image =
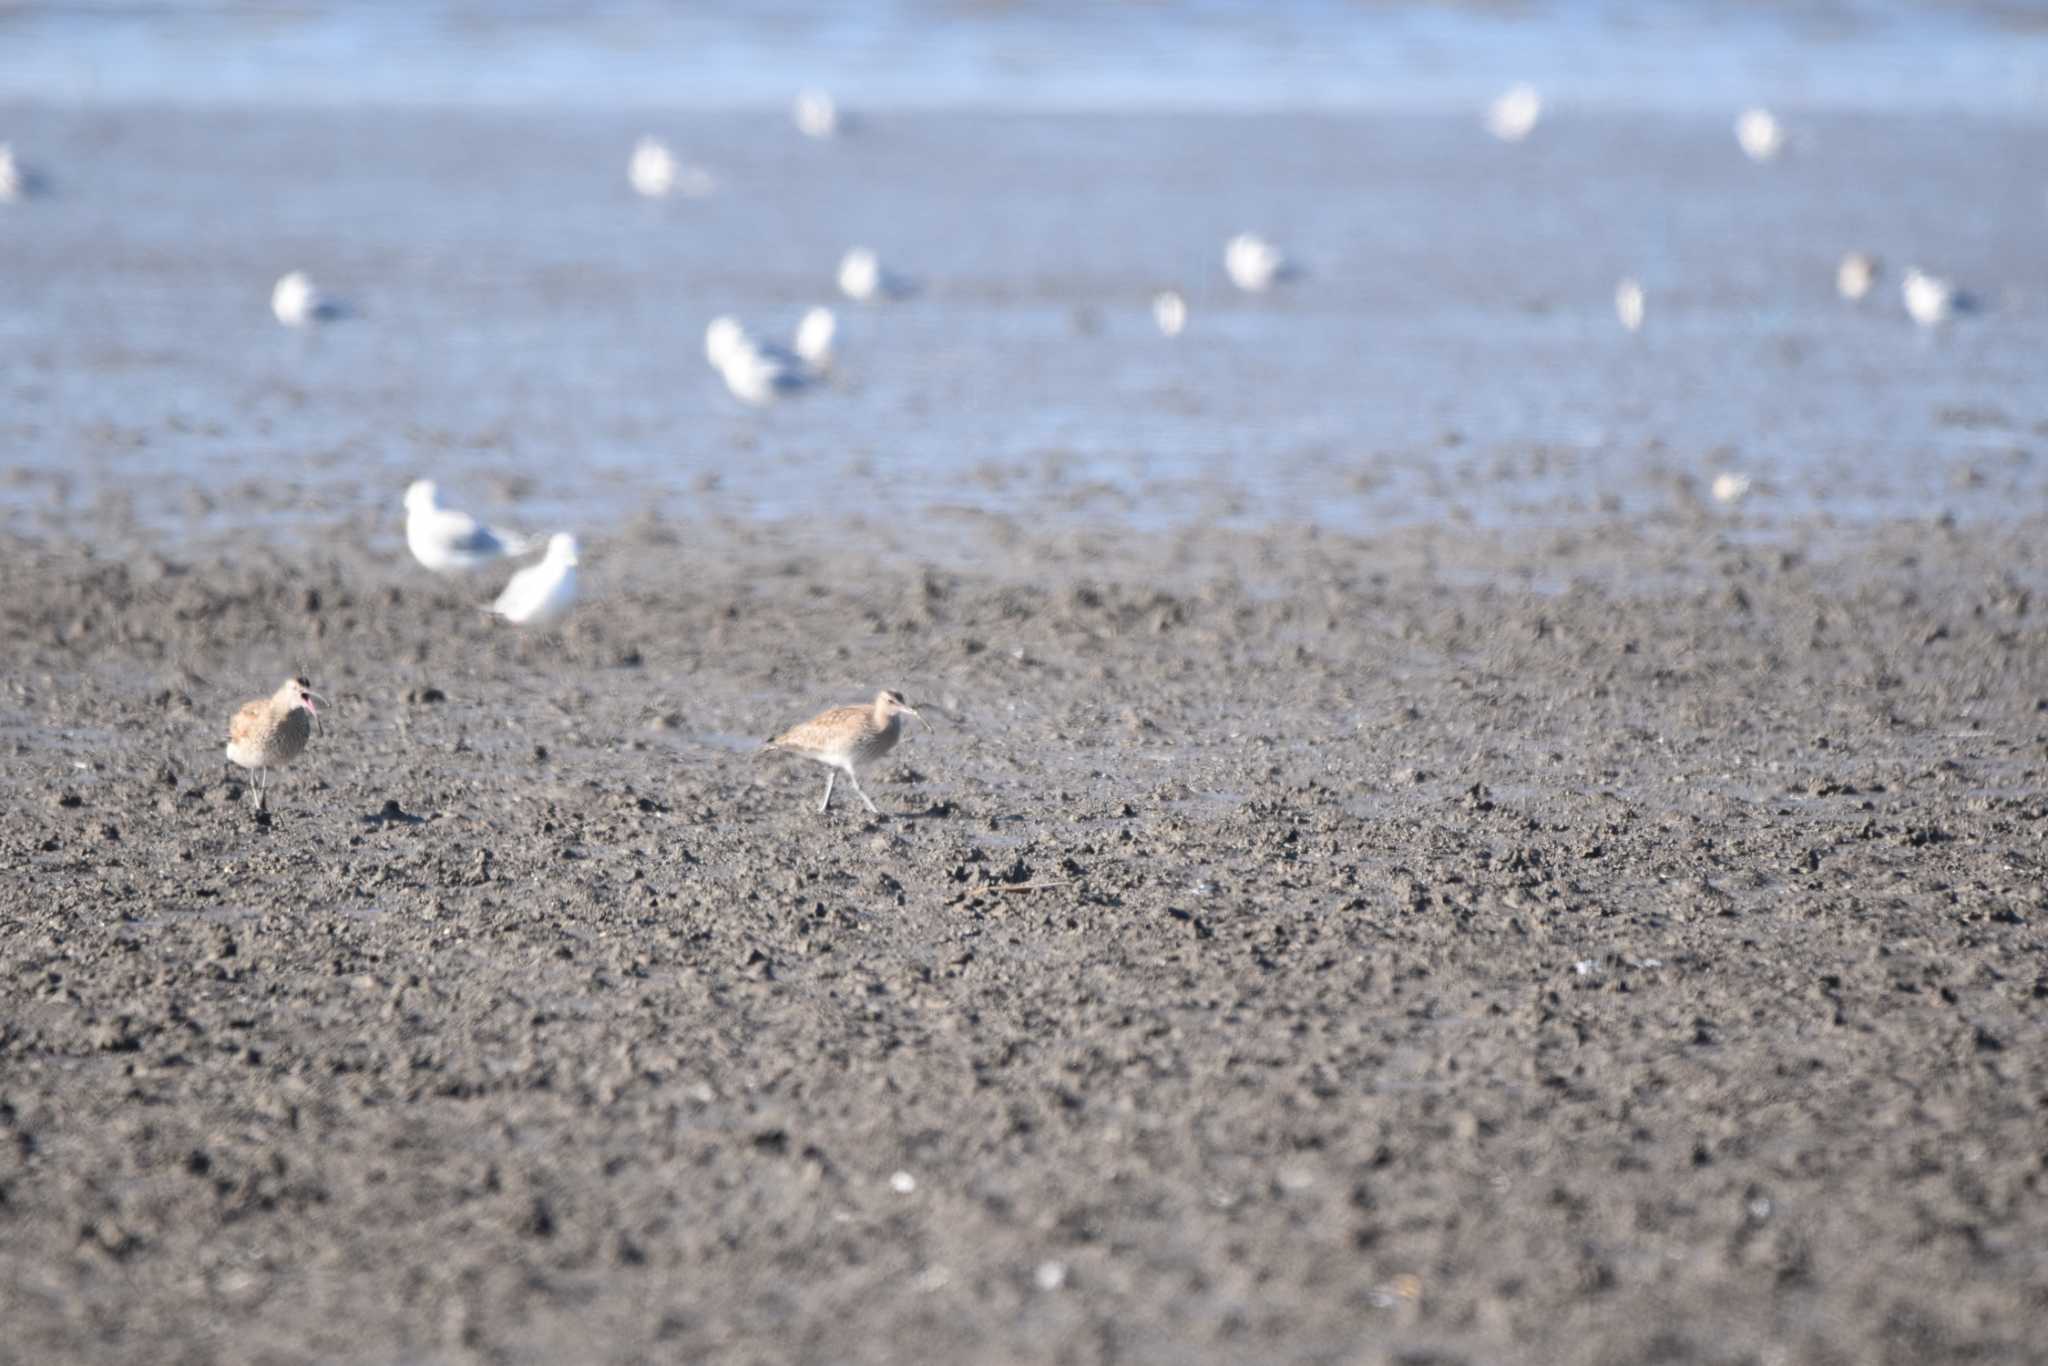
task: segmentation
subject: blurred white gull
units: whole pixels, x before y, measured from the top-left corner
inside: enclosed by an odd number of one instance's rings
[[[407,547],[425,568],[441,573],[465,571],[501,557],[527,554],[533,547],[528,539],[484,526],[468,513],[439,507],[435,482],[422,479],[409,485],[405,494]]]
[[[1759,163],[1769,162],[1777,157],[1783,149],[1786,141],[1784,130],[1778,120],[1768,109],[1753,107],[1742,112],[1735,124],[1736,139],[1743,152],[1752,160]]]
[[[846,251],[837,271],[837,284],[846,296],[858,302],[867,303],[882,299],[898,299],[907,297],[916,291],[914,282],[885,269],[874,250],[858,246]]]
[[[816,306],[808,310],[801,319],[794,338],[794,350],[797,357],[815,371],[823,372],[832,368],[837,327],[836,316],[831,308]]]
[[[753,406],[762,406],[785,394],[799,391],[818,377],[811,363],[797,353],[774,344],[758,342],[731,316],[719,316],[706,328],[706,356],[736,398]],[[825,339],[829,353],[829,334]]]
[[[1625,329],[1631,333],[1639,331],[1644,322],[1646,303],[1645,292],[1639,282],[1632,277],[1626,277],[1616,287],[1614,299],[1616,314]]]
[[[275,284],[271,300],[273,312],[280,323],[294,327],[302,327],[312,323],[330,321],[346,316],[346,309],[340,302],[319,290],[304,272],[295,270],[281,277]]]
[[[636,142],[628,167],[628,178],[634,190],[644,197],[657,199],[679,194],[687,198],[705,198],[716,191],[716,181],[709,171],[699,166],[681,164],[665,143],[650,135],[644,135]]]
[[[1155,323],[1162,335],[1172,338],[1181,334],[1186,324],[1188,311],[1186,301],[1178,291],[1166,290],[1155,294],[1152,301],[1152,312]]]
[[[1907,270],[1902,281],[1902,298],[1907,313],[1919,326],[1932,328],[1951,321],[1957,313],[1972,311],[1976,302],[1947,279],[1930,275],[1913,266]]]
[[[566,533],[556,533],[549,538],[545,555],[541,561],[516,573],[489,610],[494,614],[519,625],[547,625],[561,618],[573,604],[577,595],[578,550],[574,537]]]
[[[664,143],[650,135],[643,135],[635,144],[628,166],[628,178],[635,191],[646,198],[666,197],[674,188],[677,166],[674,156]]]
[[[1497,97],[1488,108],[1485,120],[1486,129],[1499,140],[1513,143],[1523,141],[1535,128],[1542,114],[1543,102],[1540,92],[1529,83],[1517,83]]]
[[[37,194],[43,188],[41,175],[19,161],[10,143],[0,142],[0,203],[18,202]]]
[[[801,132],[814,139],[829,139],[841,132],[841,119],[834,97],[824,90],[813,88],[799,91],[792,108],[793,121]]]
[[[705,340],[706,358],[713,367],[722,369],[731,357],[752,344],[740,323],[729,315],[720,315],[707,326]]]
[[[1710,486],[1711,495],[1716,502],[1723,504],[1731,504],[1743,498],[1751,490],[1752,482],[1750,475],[1731,471],[1722,471],[1714,477]]]
[[[1867,296],[1878,278],[1882,266],[1877,258],[1864,252],[1850,251],[1841,259],[1836,272],[1837,289],[1843,299],[1858,303]]]
[[[1255,233],[1245,232],[1233,237],[1226,245],[1224,260],[1226,272],[1233,283],[1242,290],[1253,293],[1263,292],[1275,282],[1289,278],[1293,273],[1292,265],[1280,250]]]

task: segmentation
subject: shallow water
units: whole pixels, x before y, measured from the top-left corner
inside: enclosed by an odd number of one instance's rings
[[[2048,267],[2039,251],[2048,161],[2035,126],[2010,120],[1814,115],[1795,125],[1810,147],[1771,167],[1744,161],[1719,117],[1562,117],[1521,148],[1496,145],[1462,116],[898,115],[829,146],[756,116],[390,111],[65,111],[7,110],[3,123],[56,169],[56,192],[5,214],[12,281],[0,304],[11,478],[0,494],[10,524],[53,528],[110,497],[173,536],[395,507],[404,481],[431,472],[465,502],[590,529],[647,509],[830,521],[981,508],[1054,523],[1311,522],[1354,531],[1452,517],[1490,524],[1573,521],[1698,498],[1720,468],[1754,475],[1749,517],[1991,516],[2041,499]],[[773,334],[830,293],[837,255],[867,241],[924,282],[919,297],[886,307],[844,307],[840,380],[764,413],[737,405],[702,359],[703,324],[728,311]],[[703,203],[644,204],[624,186],[624,152],[650,126],[717,171],[725,190]],[[1986,309],[1937,334],[1913,327],[1897,305],[1896,274],[1906,260],[1952,273],[1985,296]],[[1220,277],[1220,242],[1252,224],[1289,246],[1305,276],[1265,297],[1237,295]],[[269,318],[268,285],[289,268],[306,268],[362,315],[303,336]],[[1883,254],[1893,274],[1861,308],[1834,296],[1832,264],[1850,246]],[[1650,321],[1632,338],[1612,318],[1612,282],[1627,272],[1646,281]],[[1148,294],[1166,284],[1188,293],[1193,321],[1176,342],[1152,330]]]
[[[0,296],[0,526],[64,535],[80,518],[139,522],[169,540],[366,519],[395,524],[397,490],[422,473],[499,519],[595,532],[630,516],[743,516],[827,528],[917,525],[934,545],[977,541],[991,512],[1039,526],[1309,523],[1353,532],[1435,521],[1571,525],[1698,504],[1717,471],[1751,475],[1744,530],[1779,519],[1992,518],[2041,504],[2048,416],[2037,358],[2048,349],[2048,156],[2041,135],[2048,32],[1995,7],[1858,3],[1739,12],[1693,6],[1355,7],[1305,0],[1244,13],[1229,7],[950,7],[900,0],[845,21],[833,7],[787,4],[741,18],[610,5],[570,21],[548,11],[369,5],[258,15],[233,7],[35,7],[0,20],[11,63],[0,123],[53,193],[0,211],[8,278]],[[856,242],[923,283],[914,300],[842,311],[842,366],[833,386],[760,413],[739,406],[703,361],[703,326],[722,311],[773,337],[833,291],[834,264]],[[650,205],[625,186],[626,152],[648,130],[717,176],[713,198]],[[1254,299],[1224,282],[1221,243],[1247,227],[1270,234],[1301,263],[1302,278]],[[1959,278],[1986,307],[1932,335],[1904,319],[1896,281],[1909,262]],[[1477,127],[1477,102],[1512,74],[1542,80],[1553,109],[1527,144],[1504,147]],[[269,285],[295,267],[346,299],[360,316],[304,336],[272,322]],[[799,79],[830,79],[864,115],[856,133],[824,145],[798,136],[780,106]],[[1791,148],[1777,165],[1753,166],[1734,147],[1730,113],[1750,97],[1783,97]],[[1860,308],[1835,297],[1833,263],[1850,248],[1879,252],[1888,273]],[[1188,332],[1168,342],[1151,325],[1149,295],[1171,285],[1192,305]],[[1646,285],[1649,323],[1632,338],[1614,320],[1613,287],[1626,274]]]
[[[434,104],[611,108],[626,103],[684,108],[781,107],[799,84],[825,84],[860,107],[1136,110],[1355,108],[1465,110],[1511,81],[1536,80],[1564,104],[1714,112],[1758,100],[1842,109],[2038,112],[2048,91],[2048,21],[2007,0],[1826,0],[1733,6],[1710,0],[1374,0],[1282,0],[1115,4],[1060,0],[1023,5],[980,0],[771,0],[741,5],[656,5],[630,0],[567,6],[470,0],[310,0],[282,8],[212,1],[147,5],[68,0],[0,12],[12,92],[50,100],[283,105]]]

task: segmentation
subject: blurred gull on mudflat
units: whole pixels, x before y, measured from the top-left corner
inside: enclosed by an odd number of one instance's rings
[[[36,171],[22,163],[17,157],[10,143],[0,142],[0,203],[18,202],[40,193],[43,187],[43,179]]]
[[[1489,106],[1484,125],[1492,135],[1505,142],[1521,142],[1534,130],[1542,114],[1543,102],[1540,92],[1530,84],[1518,83],[1497,97]]]
[[[414,556],[425,568],[441,573],[465,571],[502,557],[527,554],[533,545],[526,538],[487,527],[465,512],[444,508],[438,505],[437,486],[433,481],[421,479],[408,486],[405,495],[407,545]]]
[[[1869,294],[1881,271],[1881,264],[1877,258],[1864,252],[1851,251],[1842,258],[1837,268],[1836,281],[1838,292],[1846,301],[1859,302]]]
[[[763,406],[786,394],[799,391],[818,377],[811,363],[798,353],[774,344],[758,342],[731,316],[718,316],[706,330],[706,357],[735,397],[752,406]],[[811,343],[818,342],[815,323]],[[829,356],[829,335],[824,338]]]
[[[1744,497],[1753,486],[1750,475],[1731,471],[1724,471],[1717,474],[1712,481],[1710,488],[1711,495],[1716,502],[1726,505],[1735,503]]]
[[[681,164],[666,144],[653,136],[645,135],[636,142],[628,167],[628,179],[635,191],[644,197],[658,199],[678,193],[686,198],[705,198],[716,191],[716,181],[709,171],[699,166]]]
[[[1227,275],[1239,289],[1252,293],[1263,292],[1277,281],[1289,278],[1295,273],[1293,266],[1279,249],[1255,233],[1245,232],[1233,237],[1226,245],[1224,260]]]
[[[866,304],[881,299],[902,299],[916,291],[915,283],[884,268],[875,252],[870,248],[858,246],[847,251],[838,268],[837,283],[846,297]]]
[[[1741,113],[1735,124],[1736,139],[1743,152],[1752,160],[1759,163],[1769,162],[1777,157],[1783,149],[1786,141],[1784,130],[1778,120],[1768,109],[1753,107]]]
[[[660,198],[667,196],[674,188],[677,166],[674,156],[664,143],[650,135],[643,135],[635,144],[628,166],[628,178],[634,190],[645,198]]]
[[[1901,285],[1902,299],[1907,313],[1919,326],[1931,328],[1950,322],[1957,314],[1973,310],[1976,302],[1946,278],[1932,276],[1914,266],[1906,271]]]
[[[275,283],[271,300],[273,312],[280,323],[294,327],[302,327],[312,323],[336,320],[344,316],[347,310],[339,301],[323,293],[303,271],[291,271]]]
[[[1155,294],[1152,303],[1152,312],[1155,323],[1162,335],[1171,338],[1179,336],[1185,327],[1188,313],[1186,301],[1178,291],[1166,290]]]
[[[842,130],[842,120],[834,98],[830,93],[821,89],[812,88],[803,90],[797,95],[792,108],[792,117],[799,130],[808,137],[823,140],[836,136]]]
[[[542,561],[517,572],[489,609],[492,613],[519,625],[547,625],[561,618],[574,603],[577,593],[578,548],[574,537],[566,533],[556,533],[549,538]]]
[[[1646,299],[1644,290],[1640,283],[1631,276],[1620,281],[1615,290],[1614,303],[1616,314],[1625,329],[1631,333],[1639,331],[1645,319]]]
[[[817,306],[808,310],[801,319],[794,338],[794,349],[796,356],[815,371],[822,372],[831,369],[834,359],[834,343],[837,331],[837,320],[832,308]]]

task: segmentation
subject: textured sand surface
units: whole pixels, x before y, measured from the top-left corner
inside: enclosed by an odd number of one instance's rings
[[[980,567],[959,573],[881,548],[793,553],[771,527],[647,524],[588,542],[610,586],[552,642],[494,631],[465,593],[362,549],[362,527],[311,531],[297,550],[197,544],[172,556],[108,526],[95,551],[14,540],[1,622],[0,1285],[8,1355],[27,1360],[374,1360],[1911,1362],[2033,1360],[2048,1302],[2044,1181],[2048,672],[2042,527],[1772,531],[1678,513],[1579,533],[1058,537],[988,522]],[[932,714],[868,780],[883,814],[814,811],[816,770],[746,752],[756,737],[890,685]],[[232,704],[295,668],[337,703],[259,821],[217,755]]]

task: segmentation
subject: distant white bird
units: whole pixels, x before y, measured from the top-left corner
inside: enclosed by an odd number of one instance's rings
[[[1735,124],[1735,136],[1743,152],[1754,161],[1762,163],[1775,159],[1783,150],[1786,139],[1784,131],[1778,120],[1768,109],[1753,107],[1742,112]]]
[[[1542,114],[1543,100],[1539,90],[1526,83],[1518,83],[1497,97],[1489,106],[1485,120],[1486,129],[1499,140],[1513,143],[1523,141],[1535,128]]]
[[[1631,333],[1639,331],[1644,322],[1646,303],[1645,293],[1640,283],[1631,276],[1619,282],[1615,290],[1614,301],[1617,316],[1625,329]]]
[[[734,355],[719,370],[731,394],[752,406],[763,406],[786,394],[797,392],[807,386],[814,377],[808,369],[793,363],[779,348],[763,350],[750,347]]]
[[[439,507],[436,483],[422,479],[409,484],[405,496],[407,546],[422,566],[439,573],[466,571],[501,557],[525,555],[534,547],[529,539],[487,527],[465,512]]]
[[[519,625],[546,625],[560,619],[576,601],[578,554],[576,539],[567,533],[556,533],[549,538],[545,555],[540,562],[517,572],[490,608],[491,612]]]
[[[794,350],[797,357],[814,370],[822,372],[831,368],[834,360],[834,344],[837,328],[836,316],[831,308],[816,306],[808,310],[801,319],[794,338]]]
[[[1969,311],[1975,302],[1947,279],[1930,275],[1915,267],[1907,270],[1902,281],[1902,299],[1908,315],[1922,327],[1935,327],[1951,321],[1957,313]]]
[[[847,251],[841,261],[837,274],[837,283],[846,297],[866,304],[881,299],[897,299],[907,297],[916,291],[914,282],[885,269],[873,249],[857,246]]]
[[[1846,300],[1857,303],[1867,296],[1880,274],[1881,264],[1876,257],[1859,251],[1852,251],[1844,255],[1837,267],[1836,280],[1838,292]]]
[[[12,203],[28,198],[40,189],[40,177],[17,159],[10,143],[0,143],[0,203]]]
[[[812,88],[801,91],[793,102],[792,115],[797,128],[807,136],[817,139],[829,139],[841,132],[841,119],[834,97],[824,90]]]
[[[1710,492],[1715,501],[1724,504],[1731,504],[1738,501],[1748,493],[1753,483],[1749,475],[1724,470],[1715,476],[1711,483]]]
[[[1186,324],[1188,311],[1186,301],[1178,291],[1166,290],[1155,294],[1152,301],[1152,312],[1155,323],[1162,335],[1172,338],[1181,334]]]
[[[705,350],[707,361],[715,368],[722,369],[731,358],[752,346],[751,340],[738,320],[727,314],[713,319],[706,329]]]
[[[1291,264],[1280,250],[1256,234],[1247,232],[1233,237],[1226,245],[1224,260],[1227,275],[1238,288],[1247,292],[1256,293],[1266,291],[1275,281],[1287,278],[1293,273]]]
[[[760,407],[783,395],[800,390],[817,378],[813,365],[798,354],[775,344],[758,342],[731,316],[720,316],[707,327],[705,348],[707,359],[718,372],[734,396],[751,405]]]
[[[274,314],[280,323],[295,327],[337,319],[345,315],[346,310],[340,302],[319,290],[303,271],[292,271],[279,279],[275,284],[271,301]]]
[[[637,193],[648,198],[665,198],[674,188],[678,166],[675,157],[665,144],[651,135],[643,135],[635,144],[628,166],[629,182]]]
[[[715,192],[717,181],[709,171],[701,167],[681,164],[665,143],[649,134],[637,140],[628,165],[628,179],[634,190],[644,197],[657,199],[679,194],[687,198],[705,198]]]

